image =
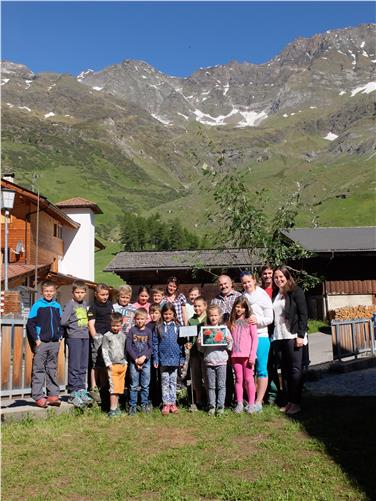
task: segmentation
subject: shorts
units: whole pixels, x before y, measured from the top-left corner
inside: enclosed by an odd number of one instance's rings
[[[100,367],[105,367],[102,355],[102,350],[103,334],[97,333],[95,336],[90,338],[91,355],[92,365],[93,368]]]
[[[127,365],[119,364],[113,364],[112,367],[107,369],[109,381],[109,390],[111,394],[123,394],[125,386],[125,378],[127,369]]]

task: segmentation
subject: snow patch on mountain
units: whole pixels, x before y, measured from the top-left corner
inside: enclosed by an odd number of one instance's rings
[[[43,116],[46,118],[48,118],[56,115],[55,114],[54,112],[50,112],[46,114]]]
[[[103,90],[103,87],[102,87],[95,86],[91,88],[94,90],[99,91]]]
[[[269,116],[263,111],[259,113],[252,111],[239,111],[239,112],[243,118],[243,120],[236,126],[239,127],[254,127],[259,124],[262,120],[264,120]]]
[[[83,71],[75,78],[79,81],[82,81],[86,76],[92,73],[94,73],[95,72],[91,69],[87,69],[89,70]]]
[[[353,89],[351,93],[351,97],[353,97],[360,92],[363,94],[368,94],[376,90],[376,82],[369,82],[363,86]]]
[[[338,138],[338,135],[335,134],[331,132],[327,132],[329,133],[323,138],[330,141],[333,141]]]
[[[1,80],[1,84],[0,84],[1,86],[9,82],[10,80],[11,79],[3,78]]]
[[[171,122],[155,114],[151,114],[151,116],[160,122],[165,125],[170,125],[171,123]]]

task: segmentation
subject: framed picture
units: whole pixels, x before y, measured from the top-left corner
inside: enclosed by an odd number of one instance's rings
[[[200,341],[202,346],[227,346],[226,335],[228,331],[226,326],[202,326],[200,330]]]
[[[197,326],[183,326],[179,328],[179,337],[197,337],[198,333],[197,330]]]

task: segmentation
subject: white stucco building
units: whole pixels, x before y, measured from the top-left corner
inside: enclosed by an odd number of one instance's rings
[[[94,256],[96,243],[95,236],[95,218],[96,214],[102,214],[102,211],[95,203],[80,197],[75,197],[55,204],[68,215],[72,219],[80,225],[77,230],[65,227],[62,228],[62,236],[64,243],[64,253],[59,262],[58,269],[59,273],[74,276],[86,280],[95,281],[95,269]]]

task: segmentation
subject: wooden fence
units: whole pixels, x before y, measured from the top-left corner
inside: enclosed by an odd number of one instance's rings
[[[371,356],[376,356],[375,327],[374,319],[355,319],[353,320],[347,320],[339,321],[333,320],[331,323],[332,338],[333,354],[333,359],[341,361],[343,358],[352,357],[358,358],[359,355],[367,354]]]
[[[27,396],[31,395],[31,375],[33,355],[26,335],[26,325],[27,319],[19,318],[1,319],[1,336],[0,340],[1,346],[1,397]],[[58,359],[58,380],[61,390],[65,390],[67,379],[67,364],[64,352],[64,343],[61,343]]]

